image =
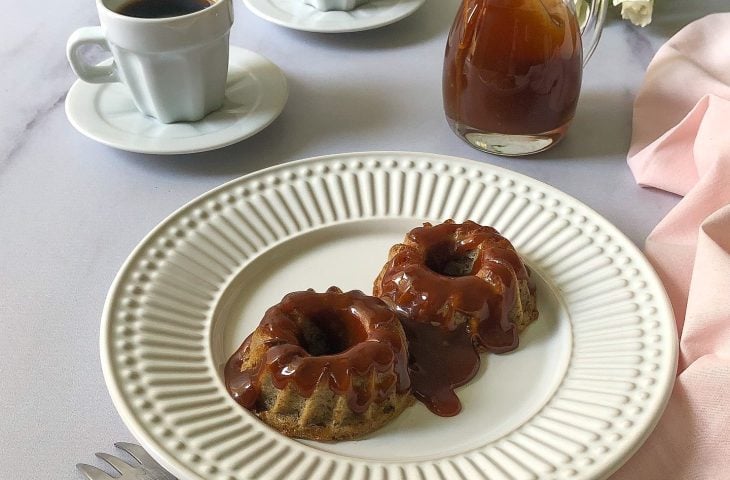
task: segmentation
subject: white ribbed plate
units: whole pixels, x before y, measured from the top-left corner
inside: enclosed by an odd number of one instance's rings
[[[674,319],[665,292],[645,258],[616,228],[580,202],[540,182],[500,168],[466,160],[429,154],[384,152],[348,154],[309,159],[264,170],[230,182],[189,203],[160,224],[132,253],[111,287],[102,320],[101,349],[104,374],[115,405],[136,438],[180,479],[213,480],[255,479],[318,480],[600,479],[609,475],[638,448],[658,420],[673,385],[677,349]],[[259,321],[265,309],[290,291],[331,286],[368,291],[391,246],[423,220],[438,221],[449,218],[493,225],[513,242],[535,273],[541,318],[524,334],[519,349],[509,355],[485,355],[481,372],[472,383],[458,391],[465,409],[455,418],[436,418],[419,403],[383,429],[361,441],[336,443],[301,442],[286,438],[264,425],[228,397],[221,379],[221,365]]]

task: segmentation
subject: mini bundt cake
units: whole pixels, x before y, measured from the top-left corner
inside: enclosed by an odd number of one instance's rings
[[[407,342],[399,320],[383,301],[358,291],[344,293],[335,286],[323,293],[317,293],[312,290],[290,293],[267,311],[260,324],[228,361],[225,373],[226,386],[232,397],[268,424],[288,436],[318,440],[338,440],[355,438],[376,430],[398,415],[411,403]]]
[[[437,414],[446,416],[455,415],[462,408],[452,388],[466,384],[479,370],[479,351],[502,353],[515,349],[519,342],[518,334],[537,318],[536,302],[530,274],[512,245],[494,229],[471,221],[459,224],[450,220],[438,225],[427,224],[409,231],[403,243],[391,247],[388,260],[374,283],[374,295],[381,298],[399,313],[409,341],[411,378],[414,395]]]

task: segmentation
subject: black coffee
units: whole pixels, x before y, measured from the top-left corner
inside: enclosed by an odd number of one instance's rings
[[[114,10],[118,13],[127,16],[142,18],[163,18],[179,16],[188,14],[205,9],[213,3],[213,0],[129,0]]]

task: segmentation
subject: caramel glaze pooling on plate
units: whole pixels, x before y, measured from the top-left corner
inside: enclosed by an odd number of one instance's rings
[[[411,381],[414,395],[436,414],[443,416],[454,416],[461,410],[461,404],[453,389],[470,381],[478,371],[480,363],[479,351],[502,353],[515,349],[518,345],[517,329],[508,316],[515,301],[517,281],[530,278],[527,270],[511,244],[494,229],[470,221],[460,224],[448,221],[435,226],[427,223],[408,232],[405,243],[393,246],[388,261],[375,283],[374,294],[393,304],[400,315],[409,344]]]
[[[333,393],[346,396],[349,408],[356,413],[365,412],[371,403],[384,401],[395,389],[400,394],[410,389],[407,361],[407,346],[395,314],[380,300],[358,291],[343,293],[333,286],[326,293],[317,293],[312,290],[290,293],[278,304],[268,310],[259,326],[267,337],[268,348],[262,361],[251,368],[241,370],[250,342],[250,335],[229,360],[225,369],[226,387],[233,398],[247,409],[256,411],[262,376],[267,372],[271,374],[272,382],[277,389],[284,389],[292,382],[300,395],[310,398],[320,381],[325,379]],[[367,375],[373,369],[379,373],[387,372],[392,364],[396,375],[388,375],[376,388],[372,395],[369,390],[356,388],[350,374]],[[316,325],[317,333],[313,335],[306,332]]]

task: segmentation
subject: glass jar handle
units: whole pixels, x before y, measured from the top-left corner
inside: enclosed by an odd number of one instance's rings
[[[607,11],[608,0],[593,0],[589,2],[586,0],[574,0],[575,4],[577,17],[579,22],[584,45],[583,54],[583,64],[585,65],[591,57],[595,50],[600,38]],[[587,44],[586,40],[591,40]]]

